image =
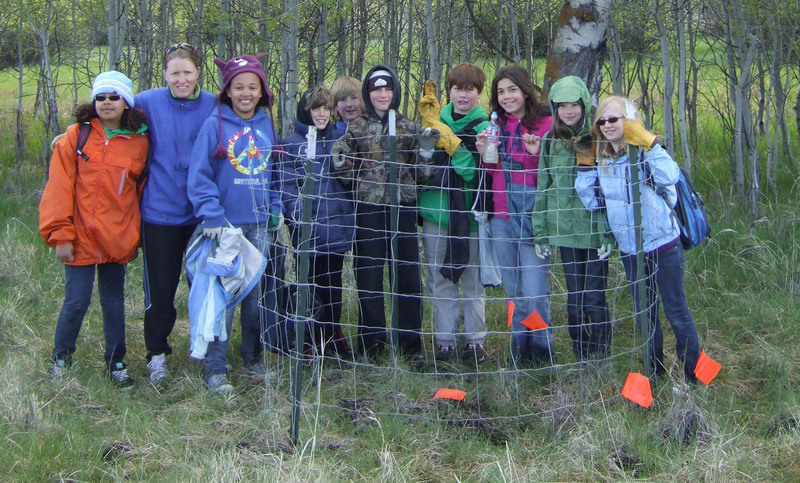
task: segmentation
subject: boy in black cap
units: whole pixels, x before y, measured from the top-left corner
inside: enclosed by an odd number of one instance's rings
[[[424,185],[433,173],[433,150],[440,133],[436,130],[419,126],[398,113],[396,117],[397,157],[393,160],[388,159],[389,110],[397,110],[401,100],[400,83],[394,71],[387,66],[377,65],[368,72],[364,79],[362,90],[366,111],[363,116],[351,122],[346,133],[333,145],[334,168],[344,185],[353,190],[356,203],[356,238],[354,250],[354,269],[359,298],[359,349],[369,355],[379,352],[386,341],[383,279],[385,262],[392,258],[391,247],[390,193],[389,175],[391,163],[398,163],[399,200],[397,246],[397,280],[399,323],[398,341],[405,354],[418,354],[421,349],[420,331],[422,318],[421,285],[417,228],[417,186]]]

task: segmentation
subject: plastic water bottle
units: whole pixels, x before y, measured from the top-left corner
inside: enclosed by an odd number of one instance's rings
[[[494,164],[498,163],[498,149],[500,142],[500,127],[497,121],[498,117],[496,111],[493,111],[491,115],[490,121],[486,128],[488,136],[487,145],[484,157],[484,162],[488,164]]]

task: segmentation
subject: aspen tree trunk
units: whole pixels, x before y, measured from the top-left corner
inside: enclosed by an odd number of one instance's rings
[[[693,170],[693,162],[690,147],[687,126],[687,107],[686,103],[687,79],[687,56],[686,33],[686,20],[691,14],[691,5],[690,0],[684,0],[685,9],[681,7],[679,0],[673,0],[673,4],[677,17],[676,25],[677,29],[678,51],[678,127],[680,132],[681,146],[683,158],[683,164],[686,171],[692,174]]]
[[[663,137],[666,142],[668,152],[674,153],[674,117],[672,101],[674,93],[674,80],[672,72],[668,34],[666,29],[662,2],[659,0],[654,0],[654,8],[660,44],[663,75],[663,87],[664,97],[663,102],[664,124],[664,130]]]
[[[13,180],[17,180],[22,162],[22,151],[24,144],[24,136],[22,122],[24,74],[23,49],[23,35],[24,31],[23,8],[23,0],[19,0],[17,47],[18,77],[18,89],[17,106],[15,114],[16,126],[15,149],[15,159],[13,167]],[[45,183],[47,180],[49,170],[45,170]]]
[[[326,56],[327,34],[328,10],[327,5],[323,3],[320,12],[321,17],[317,42],[317,73],[315,81],[315,85],[323,85],[325,80],[327,58]]]
[[[283,91],[280,97],[280,111],[279,116],[281,120],[279,136],[283,137],[292,131],[293,125],[293,118],[296,111],[298,87],[299,68],[298,61],[299,21],[299,4],[297,0],[286,0],[285,9],[287,20],[287,29],[284,41],[283,58],[281,63],[285,82]]]
[[[609,13],[612,0],[568,0],[560,12],[557,29],[548,56],[543,87],[546,92],[558,78],[569,75],[575,75],[584,79],[596,105],[602,82],[602,67],[605,56],[606,44],[606,32],[609,21]]]

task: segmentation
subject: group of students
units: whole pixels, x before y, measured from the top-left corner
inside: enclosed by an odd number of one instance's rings
[[[76,122],[55,145],[49,179],[40,204],[40,234],[65,266],[65,299],[56,327],[51,373],[58,376],[70,365],[80,327],[89,304],[97,269],[106,343],[105,360],[111,379],[124,388],[134,385],[125,365],[124,281],[126,264],[143,248],[145,303],[144,331],[150,381],[156,384],[168,375],[169,337],[176,321],[175,297],[188,245],[199,236],[219,241],[229,229],[237,229],[266,259],[268,268],[241,302],[241,356],[245,372],[261,377],[267,372],[261,358],[268,332],[278,326],[277,284],[285,283],[268,274],[281,262],[274,259],[277,229],[286,221],[294,247],[299,248],[302,230],[308,233],[310,301],[317,306],[306,337],[306,352],[349,358],[354,356],[341,330],[342,274],[346,253],[351,250],[359,305],[357,351],[369,357],[379,354],[387,344],[384,273],[388,263],[394,291],[399,351],[414,358],[421,354],[422,298],[419,245],[420,223],[427,289],[433,308],[437,361],[458,357],[478,363],[487,358],[484,288],[475,209],[488,213],[494,255],[511,308],[511,361],[515,364],[554,363],[548,281],[552,245],[559,248],[566,278],[569,331],[577,359],[605,356],[611,344],[611,327],[605,295],[609,253],[616,242],[636,300],[636,251],[630,169],[646,170],[626,156],[628,145],[639,147],[654,185],[640,183],[653,371],[664,374],[663,339],[658,314],[658,292],[677,339],[677,351],[691,381],[700,346],[683,288],[683,255],[669,207],[655,189],[664,189],[674,202],[678,166],[619,96],[602,101],[592,119],[590,93],[581,79],[567,76],[553,85],[544,104],[526,70],[515,64],[499,69],[492,80],[490,106],[498,115],[500,141],[487,136],[488,117],[478,105],[487,78],[480,68],[467,62],[452,68],[447,79],[451,102],[440,109],[434,90],[428,90],[420,103],[423,124],[414,123],[395,111],[401,103],[400,80],[390,66],[376,65],[361,80],[339,77],[330,90],[318,86],[303,93],[296,112],[295,132],[279,143],[272,114],[273,99],[259,56],[244,55],[216,63],[223,73],[219,96],[199,89],[200,59],[193,46],[181,42],[164,51],[165,86],[134,95],[131,81],[118,71],[99,74],[92,85],[92,101],[76,109]],[[227,335],[232,331],[233,309],[225,310],[225,331],[208,342],[204,360],[208,390],[225,394],[233,389],[227,375]],[[311,227],[304,227],[303,193],[311,192]],[[316,155],[307,161],[307,134],[316,129]],[[490,143],[499,144],[499,163],[483,156]],[[395,129],[396,159],[389,159],[390,123]],[[82,122],[92,125],[87,142],[79,149]],[[398,187],[393,194],[389,167],[396,163]]]

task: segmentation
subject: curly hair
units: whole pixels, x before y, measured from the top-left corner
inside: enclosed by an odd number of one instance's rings
[[[120,125],[123,128],[134,132],[138,132],[142,126],[146,124],[148,120],[147,114],[143,109],[134,107],[125,110],[121,118]],[[95,107],[95,102],[89,102],[77,106],[73,113],[77,123],[89,122],[92,118],[100,118]]]

